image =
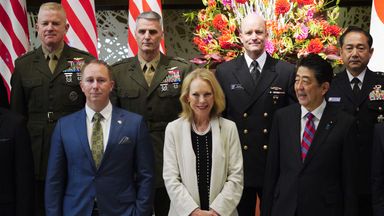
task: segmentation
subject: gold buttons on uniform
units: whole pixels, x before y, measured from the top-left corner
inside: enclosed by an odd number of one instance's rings
[[[267,145],[263,145],[263,150],[267,150],[268,148],[268,146]]]
[[[243,147],[244,150],[247,150],[248,148],[247,144],[246,146],[245,144]]]
[[[267,129],[263,129],[263,133],[266,134],[268,133],[268,130]]]
[[[263,115],[264,117],[268,117],[268,113],[266,111]]]
[[[248,115],[249,114],[245,113],[243,115],[244,118],[248,117]]]
[[[248,133],[248,130],[246,129],[244,129],[243,133],[246,134]]]

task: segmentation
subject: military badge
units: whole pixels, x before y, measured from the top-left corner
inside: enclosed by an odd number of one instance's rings
[[[380,88],[383,86],[379,85],[375,85],[373,89],[369,94],[369,100],[372,101],[377,101],[384,100],[384,91]]]
[[[65,77],[66,77],[66,81],[67,83],[72,82],[72,73],[64,73]]]
[[[277,104],[277,100],[279,99],[280,95],[285,95],[285,93],[281,87],[274,86],[270,87],[269,95],[270,94],[272,95],[273,103],[276,104]]]
[[[180,71],[177,67],[174,67],[170,68],[166,71],[168,72],[164,80],[162,81],[160,85],[161,87],[161,91],[168,91],[168,85],[171,84],[174,89],[178,89],[180,85],[181,81]]]
[[[66,76],[66,81],[68,82],[72,82],[72,74],[76,73],[77,80],[79,81],[81,80],[81,76],[80,71],[81,73],[81,69],[85,62],[83,58],[75,58],[71,60],[69,60],[67,61],[70,66],[67,69],[63,70],[63,72]],[[67,74],[71,74],[70,79],[68,78]]]
[[[77,92],[75,91],[71,91],[69,94],[69,99],[73,102],[77,100],[79,96]]]

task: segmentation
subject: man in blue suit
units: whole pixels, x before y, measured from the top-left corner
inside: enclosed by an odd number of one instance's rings
[[[47,216],[65,216],[74,215],[91,216],[106,215],[110,216],[133,215],[145,216],[151,215],[152,207],[154,180],[154,159],[152,146],[150,142],[148,133],[142,116],[112,106],[109,100],[109,95],[115,83],[111,80],[111,69],[105,62],[95,59],[83,67],[82,72],[81,88],[86,97],[86,104],[84,109],[60,119],[55,128],[52,138],[46,181],[45,202]]]

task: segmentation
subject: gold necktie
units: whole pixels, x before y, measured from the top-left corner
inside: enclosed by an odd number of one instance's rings
[[[95,113],[93,117],[93,126],[91,140],[92,145],[91,146],[92,155],[96,166],[98,168],[100,164],[103,154],[104,150],[103,143],[103,132],[101,124],[101,119],[102,121],[103,117],[100,113]]]
[[[49,59],[48,65],[52,73],[54,73],[57,63],[57,58],[55,54],[49,54],[48,57],[48,61]]]
[[[144,75],[148,85],[149,87],[150,85],[154,75],[154,70],[151,64],[149,63],[147,63],[144,68],[145,69],[144,71]]]

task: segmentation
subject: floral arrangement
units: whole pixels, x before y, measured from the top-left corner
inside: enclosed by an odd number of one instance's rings
[[[282,59],[294,63],[301,56],[310,53],[315,53],[320,55],[324,58],[330,60],[334,66],[342,63],[338,55],[337,38],[343,30],[336,23],[339,13],[338,0],[335,2],[334,6],[330,7],[330,3],[334,0],[202,0],[206,7],[197,12],[193,12],[184,14],[188,22],[195,22],[197,17],[197,23],[193,41],[204,56],[191,60],[198,64],[213,65],[221,62],[230,60],[242,53],[242,45],[238,37],[239,33],[238,27],[245,16],[250,13],[255,12],[263,16],[266,21],[269,35],[266,45],[266,51],[275,58]]]

